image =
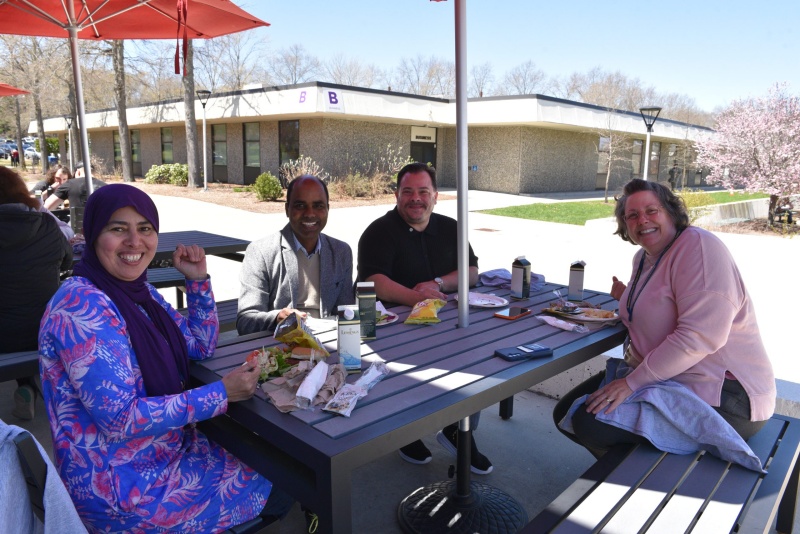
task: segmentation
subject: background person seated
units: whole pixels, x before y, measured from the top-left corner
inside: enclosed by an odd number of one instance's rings
[[[74,179],[69,180],[54,190],[53,194],[45,201],[44,205],[49,211],[58,208],[65,200],[69,201],[70,208],[84,208],[89,194],[85,176],[84,166],[84,162],[79,162],[75,168]],[[98,179],[92,178],[94,192],[106,183]],[[95,169],[92,165],[91,169],[93,173]]]
[[[0,302],[0,353],[37,350],[39,325],[47,303],[60,286],[60,272],[69,269],[73,260],[72,248],[51,214],[39,211],[38,200],[31,196],[22,178],[15,171],[0,165],[0,278],[3,287]],[[30,420],[34,418],[37,387],[33,376],[17,380],[18,387],[13,396],[15,405],[11,415],[23,420]]]
[[[54,166],[49,169],[44,179],[36,183],[30,190],[31,194],[37,191],[42,191],[42,200],[45,201],[55,190],[72,177],[70,170],[65,166]]]

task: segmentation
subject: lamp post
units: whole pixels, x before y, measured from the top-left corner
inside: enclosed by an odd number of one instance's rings
[[[644,107],[639,109],[647,129],[646,139],[645,158],[643,177],[644,181],[648,179],[650,155],[650,138],[653,126],[657,119],[659,114],[662,109],[661,107]]]
[[[68,157],[69,167],[72,173],[73,169],[74,171],[72,152],[72,142],[71,135],[72,117],[70,116],[65,116],[64,118],[66,123],[68,136]]]
[[[206,119],[206,105],[210,97],[211,92],[207,90],[197,90],[196,93],[201,103],[203,110],[203,118],[202,122],[203,128],[203,162],[204,184],[204,191],[207,191],[207,179],[208,175],[207,154],[207,142]]]

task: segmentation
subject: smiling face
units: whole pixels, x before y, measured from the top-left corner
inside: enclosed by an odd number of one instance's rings
[[[316,179],[303,177],[296,179],[301,181],[293,185],[291,195],[286,204],[286,213],[293,231],[298,240],[308,252],[313,251],[316,246],[319,235],[326,225],[328,214],[328,200],[322,186]]]
[[[109,274],[123,281],[132,281],[138,278],[146,269],[155,256],[158,243],[158,235],[152,224],[133,208],[129,206],[115,211],[95,241],[95,252],[101,264]]]
[[[657,255],[673,240],[677,232],[674,222],[655,194],[650,191],[641,191],[631,195],[626,199],[624,212],[625,222],[628,234],[631,240],[645,249],[648,254]]]
[[[425,230],[438,197],[438,192],[434,189],[431,178],[427,172],[421,171],[414,173],[409,173],[403,176],[399,188],[396,192],[397,205],[398,213],[407,224],[418,231]]]

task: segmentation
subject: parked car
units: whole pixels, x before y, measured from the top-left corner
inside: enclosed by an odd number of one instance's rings
[[[0,145],[0,158],[4,159],[8,159],[10,158],[11,150],[4,145]]]
[[[41,157],[41,153],[37,151],[31,146],[28,147],[24,149],[24,157],[36,161],[40,159]]]

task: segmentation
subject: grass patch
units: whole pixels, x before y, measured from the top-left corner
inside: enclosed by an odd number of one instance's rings
[[[769,195],[761,193],[748,193],[738,192],[730,193],[726,191],[709,192],[708,194],[713,198],[715,204],[720,204],[765,198],[769,198]]]
[[[576,225],[584,225],[587,220],[612,217],[614,213],[615,202],[611,201],[607,203],[600,201],[582,201],[578,202],[540,203],[494,209],[481,211],[481,213],[525,219]],[[687,206],[691,208],[706,205],[729,203],[762,198],[768,198],[769,195],[758,193],[753,194],[738,192],[732,194],[726,191],[709,192],[701,191],[697,193],[687,190],[682,195],[693,197],[687,200]]]
[[[560,223],[565,224],[584,225],[587,220],[594,219],[612,217],[615,205],[613,202],[605,203],[601,201],[587,201],[583,202],[568,202],[544,204],[542,203],[508,207],[482,211],[481,213],[526,219]]]
[[[253,187],[251,186],[246,186],[242,187],[233,187],[233,192],[242,193],[248,193],[253,192]]]

